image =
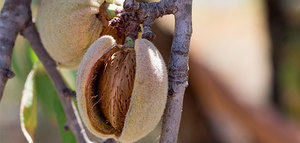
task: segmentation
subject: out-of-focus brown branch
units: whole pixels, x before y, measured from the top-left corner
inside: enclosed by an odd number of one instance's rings
[[[280,0],[267,0],[266,3],[267,5],[270,35],[272,47],[271,53],[272,55],[272,66],[273,70],[272,77],[272,91],[271,89],[272,95],[272,99],[275,105],[280,109],[281,109],[282,104],[280,100],[281,100],[280,94],[282,91],[280,85],[280,72],[279,70],[280,64],[282,60],[281,55],[286,43],[287,39],[287,32],[289,27],[288,26],[287,19],[284,15],[282,5],[283,2]]]
[[[0,101],[1,101],[6,83],[8,79],[14,77],[14,73],[12,72],[10,67],[11,65],[11,58],[14,45],[17,36],[19,32],[22,28],[24,28],[25,23],[31,19],[31,17],[30,4],[31,0],[6,0],[4,4],[2,11],[1,9],[0,24]]]
[[[244,105],[239,102],[235,99],[234,93],[229,90],[226,85],[221,82],[215,74],[202,64],[195,61],[191,60],[191,66],[193,67],[191,70],[191,82],[199,98],[199,102],[201,102],[206,109],[214,109],[221,110],[234,117],[252,133],[258,137],[261,142],[270,143],[286,143],[284,142],[296,143],[300,142],[300,137],[298,125],[293,125],[290,123],[273,108],[270,106],[258,109]]]

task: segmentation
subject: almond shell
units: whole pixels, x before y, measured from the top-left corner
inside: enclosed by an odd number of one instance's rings
[[[157,48],[149,41],[145,39],[138,39],[135,41],[136,63],[136,70],[133,90],[129,107],[125,120],[124,126],[121,135],[117,136],[113,134],[103,134],[95,130],[90,121],[87,112],[87,107],[85,93],[85,89],[88,79],[90,73],[98,59],[99,59],[116,44],[115,40],[110,36],[103,36],[94,42],[87,51],[80,64],[77,77],[77,101],[81,117],[85,125],[90,132],[101,139],[112,138],[122,142],[135,142],[148,134],[157,126],[163,114],[166,104],[168,84],[167,71],[163,58]]]

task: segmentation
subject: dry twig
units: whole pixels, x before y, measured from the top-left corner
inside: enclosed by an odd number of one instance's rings
[[[1,9],[0,24],[0,101],[1,101],[3,94],[5,85],[8,79],[14,77],[14,73],[11,70],[11,59],[12,53],[16,38],[20,30],[24,28],[25,25],[30,19],[31,21],[30,0],[6,0],[4,4],[2,11]]]

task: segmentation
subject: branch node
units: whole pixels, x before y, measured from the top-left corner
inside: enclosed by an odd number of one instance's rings
[[[144,32],[142,36],[142,38],[144,38],[151,41],[155,38],[155,34],[153,33],[151,29],[151,25],[153,24],[154,19],[150,18],[146,20],[145,20],[143,24]]]
[[[69,131],[69,129],[70,129],[68,125],[64,125],[64,130]]]
[[[124,2],[123,11],[110,21],[110,25],[119,29],[128,37],[132,38],[134,40],[136,39],[139,31],[140,25],[141,24],[143,24],[144,28],[144,33],[142,37],[151,41],[155,38],[155,34],[153,33],[151,29],[151,25],[153,24],[155,19],[163,16],[164,15],[171,14],[174,12],[175,6],[167,1],[163,1],[150,3],[146,2],[139,2],[135,0],[125,0]]]
[[[64,88],[66,89],[63,89],[63,94],[68,97],[76,98],[76,92],[68,88]]]
[[[123,7],[126,12],[130,12],[135,10],[136,7],[139,7],[137,6],[136,5],[136,1],[134,0],[125,0]]]
[[[150,41],[151,41],[155,38],[155,34],[150,30],[149,31],[145,31],[142,36],[142,38],[146,39]]]
[[[14,77],[15,75],[15,73],[10,70],[7,69],[6,74],[6,76],[10,79]]]
[[[14,72],[9,69],[3,68],[1,70],[0,68],[0,72],[3,72],[3,76],[4,74],[6,78],[7,77],[9,79],[13,78],[15,76]]]

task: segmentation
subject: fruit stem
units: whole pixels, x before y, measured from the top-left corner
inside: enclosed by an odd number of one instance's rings
[[[134,40],[132,38],[128,37],[126,37],[124,45],[126,47],[134,47]]]

